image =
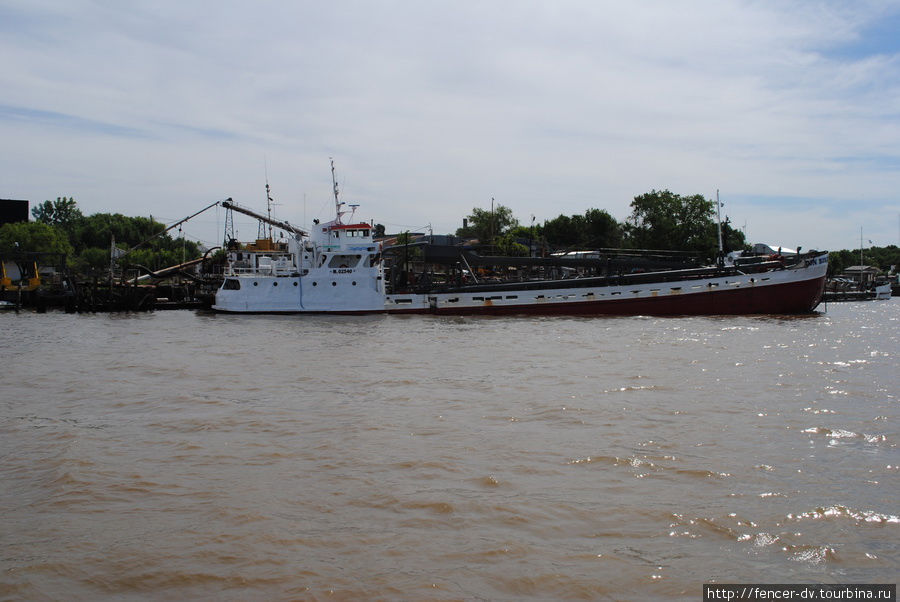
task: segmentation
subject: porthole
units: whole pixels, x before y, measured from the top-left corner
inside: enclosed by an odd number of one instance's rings
[[[332,284],[332,286],[336,286],[337,284],[337,283],[333,281]]]
[[[356,281],[352,281],[352,286],[356,286],[357,284],[357,282]]]
[[[277,286],[276,287],[278,286],[278,282],[273,282],[273,286]]]
[[[294,281],[296,282],[293,282],[293,286],[297,287],[298,286],[298,282]]]
[[[258,286],[258,282],[254,281],[253,284],[253,286]]]
[[[313,287],[317,286],[317,282],[313,281],[315,282],[312,282],[312,286],[315,286]]]

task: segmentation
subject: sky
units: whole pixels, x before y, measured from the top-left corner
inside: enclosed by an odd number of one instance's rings
[[[625,221],[633,197],[656,189],[721,199],[723,214],[753,242],[827,250],[900,244],[900,0],[609,1],[605,0],[408,0],[256,1],[0,0],[0,198],[30,200],[32,205],[62,196],[74,197],[84,214],[107,212],[148,216],[168,224],[225,198],[265,213],[265,181],[271,186],[275,217],[300,225],[334,218],[330,162],[333,158],[343,201],[360,205],[356,217],[385,224],[388,231],[454,232],[473,208],[505,204],[524,225],[599,208]],[[223,239],[225,211],[216,207],[182,226],[184,235],[212,247]],[[234,216],[239,239],[254,239],[258,226],[250,218]]]

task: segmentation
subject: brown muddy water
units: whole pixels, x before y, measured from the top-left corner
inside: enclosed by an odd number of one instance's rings
[[[184,311],[132,315],[0,314],[0,599],[231,600],[591,600],[700,599],[703,582],[894,582],[900,572],[900,299],[830,305],[824,313],[807,317],[617,318],[503,318],[232,316]]]

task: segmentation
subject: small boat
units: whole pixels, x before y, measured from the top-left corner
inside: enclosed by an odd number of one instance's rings
[[[0,300],[0,310],[9,310],[17,308],[15,307],[17,306],[13,303],[5,300]]]
[[[717,265],[694,265],[676,253],[600,250],[595,257],[486,257],[459,246],[440,244],[440,236],[386,247],[373,239],[374,225],[355,218],[357,206],[339,201],[332,163],[336,218],[326,223],[315,221],[310,233],[279,221],[277,225],[291,234],[285,243],[262,239],[252,246],[230,249],[223,281],[211,308],[229,313],[375,313],[461,315],[473,314],[661,315],[777,314],[809,313],[818,306],[824,290],[828,253],[813,251],[725,258]],[[264,216],[230,205],[225,205],[265,220]]]
[[[885,274],[879,267],[866,264],[865,260],[862,227],[860,230],[859,264],[846,267],[842,273],[827,280],[824,297],[825,301],[844,301],[887,300],[892,296],[892,281],[896,281],[897,276],[893,274]]]
[[[836,277],[827,279],[824,297],[824,301],[853,301],[886,300],[892,297],[892,286],[890,282],[881,279],[870,281],[858,279],[858,274],[849,275],[843,274]]]

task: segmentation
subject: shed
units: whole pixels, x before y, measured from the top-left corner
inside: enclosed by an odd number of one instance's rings
[[[865,285],[872,283],[884,272],[876,266],[858,265],[848,267],[842,272],[841,276],[848,278]]]

